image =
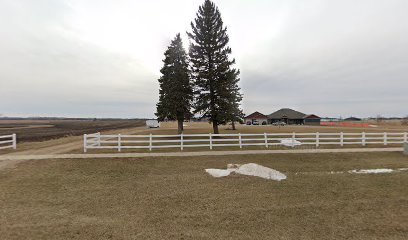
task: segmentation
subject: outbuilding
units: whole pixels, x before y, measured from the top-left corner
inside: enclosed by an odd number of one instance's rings
[[[304,117],[304,124],[307,125],[320,125],[321,123],[321,118],[318,116],[313,114],[309,114]]]
[[[355,117],[351,117],[344,119],[344,121],[362,121],[362,119]]]
[[[146,120],[146,126],[149,128],[159,128],[160,126],[160,122],[158,120],[154,119],[149,119],[151,120]]]
[[[268,117],[265,115],[257,111],[245,117],[245,124],[250,125],[266,125],[268,122]]]

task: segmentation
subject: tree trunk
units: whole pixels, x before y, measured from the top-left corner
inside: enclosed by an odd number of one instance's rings
[[[233,119],[232,124],[232,130],[236,130],[235,121]]]
[[[183,126],[184,120],[182,119],[180,120],[178,120],[178,134],[182,134],[184,130]]]
[[[215,121],[213,121],[213,128],[214,134],[219,134],[218,123]]]

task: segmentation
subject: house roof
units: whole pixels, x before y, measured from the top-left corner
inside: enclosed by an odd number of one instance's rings
[[[307,115],[305,114],[288,108],[284,108],[268,115],[269,120],[270,119],[281,119],[285,117],[285,118],[292,119],[302,119]]]
[[[256,111],[256,112],[253,113],[245,117],[245,118],[258,119],[265,119],[269,118],[265,115],[261,113]]]
[[[361,119],[356,117],[351,117],[344,119],[344,121],[361,121]]]
[[[309,114],[309,115],[304,116],[304,119],[320,119],[322,118],[318,116],[313,114]]]

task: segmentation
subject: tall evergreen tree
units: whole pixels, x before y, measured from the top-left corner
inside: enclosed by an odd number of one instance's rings
[[[228,102],[230,103],[229,110],[227,113],[226,119],[227,121],[231,121],[232,126],[232,130],[236,130],[235,122],[242,120],[245,116],[241,108],[240,107],[240,103],[242,100],[242,94],[241,94],[237,84],[232,84],[232,87],[236,87],[232,89],[229,90],[232,92],[231,97],[232,97],[230,101]],[[237,82],[240,79],[236,79]]]
[[[194,22],[191,23],[192,33],[187,33],[190,39],[190,49],[189,53],[191,65],[191,74],[195,87],[195,113],[200,113],[203,117],[207,117],[213,125],[214,133],[219,133],[218,124],[224,124],[228,121],[233,121],[240,116],[242,112],[239,108],[239,102],[243,99],[238,85],[240,71],[232,67],[235,63],[235,59],[230,60],[231,48],[228,47],[229,39],[226,26],[224,27],[220,12],[213,2],[206,0],[204,4],[200,6]]]
[[[162,75],[158,80],[160,85],[159,96],[159,101],[157,104],[157,110],[156,115],[160,121],[166,119],[178,121],[178,132],[179,134],[183,132],[183,123],[185,119],[189,119],[192,115],[191,111],[193,99],[193,90],[190,78],[187,53],[183,47],[182,40],[179,33],[177,35],[165,52],[164,65],[160,71]]]

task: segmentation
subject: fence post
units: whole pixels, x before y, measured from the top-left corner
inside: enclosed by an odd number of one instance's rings
[[[384,145],[387,145],[387,132],[384,132]]]
[[[101,135],[99,131],[97,134],[97,144],[99,148],[101,145],[101,136],[99,135]]]
[[[408,133],[406,132],[404,132],[404,138],[403,142],[408,143]]]
[[[342,131],[340,134],[340,143],[343,148],[344,145],[344,134]]]
[[[362,132],[362,146],[366,146],[366,136],[365,132]]]
[[[404,142],[406,143],[403,143],[403,150],[404,148],[403,153],[404,155],[408,156],[408,142]]]
[[[240,132],[239,134],[239,146],[241,150],[242,148],[242,137]]]
[[[181,150],[182,152],[184,148],[183,143],[183,133],[181,133],[180,138],[180,144]]]
[[[152,135],[150,132],[149,141],[149,151],[152,151]]]
[[[210,147],[211,151],[213,149],[212,140],[212,135],[210,132],[209,135]]]
[[[292,135],[292,148],[296,147],[295,146],[294,144],[295,138],[295,132],[293,132]]]
[[[88,152],[87,151],[87,134],[84,134],[84,153]]]
[[[319,143],[320,145],[319,140],[319,132],[316,132],[316,147],[319,147]]]
[[[268,148],[268,144],[267,133],[264,133],[265,147]]]
[[[17,141],[16,134],[13,134],[12,136],[13,144],[14,145],[12,145],[14,150],[16,150],[17,146]]]
[[[118,134],[118,151],[121,152],[121,134]]]

